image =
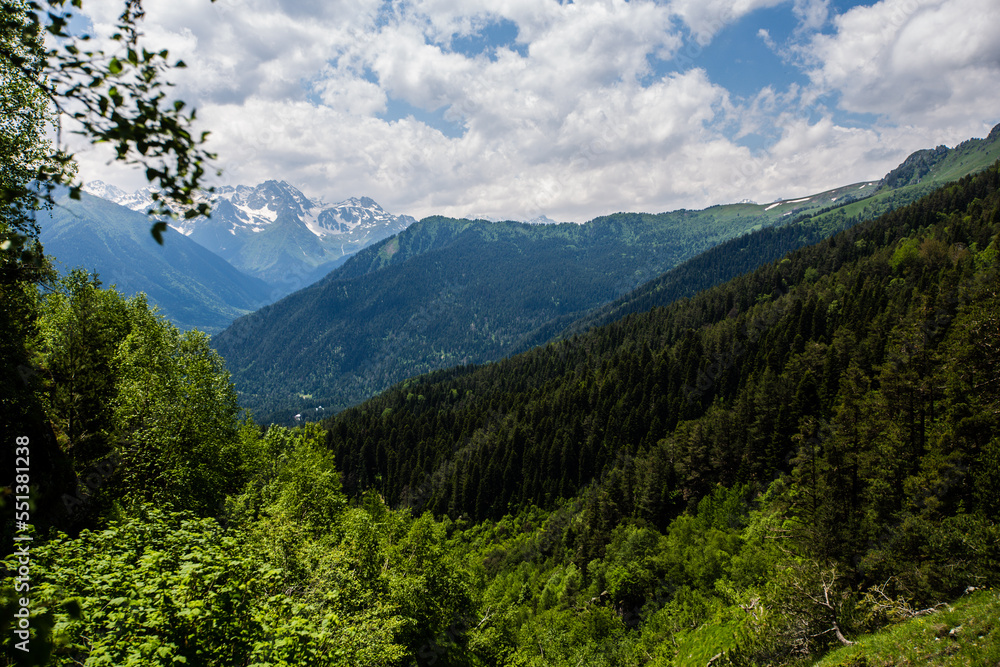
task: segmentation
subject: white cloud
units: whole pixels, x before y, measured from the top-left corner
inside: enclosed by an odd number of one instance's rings
[[[1000,42],[995,31],[1000,22],[1000,4],[993,0],[884,0],[869,7],[857,7],[835,19],[836,31],[832,34],[815,36],[807,51],[816,64],[809,74],[817,87],[841,95],[841,107],[852,112],[878,114],[895,125],[912,125],[950,131],[956,138],[980,129],[984,122],[994,121],[1000,103]],[[982,110],[979,118],[974,110]]]
[[[827,22],[829,15],[829,0],[795,0],[793,8],[793,12],[799,20],[799,25],[797,30],[801,33],[818,30],[822,28]]]
[[[157,49],[168,48],[171,59],[182,58],[188,65],[187,69],[173,73],[178,95],[200,101],[236,101],[260,95],[283,99],[303,99],[306,93],[301,81],[313,79],[328,63],[356,44],[358,37],[368,33],[374,23],[380,2],[376,0],[301,3],[275,0],[173,0],[144,3],[146,15],[142,25],[145,42]],[[84,6],[94,25],[95,33],[106,49],[111,50],[110,36],[114,31],[122,4],[121,0],[88,0]]]
[[[191,67],[177,76],[179,95],[196,106],[229,182],[256,183],[269,178],[285,179],[313,195],[334,199],[368,194],[393,211],[419,216],[436,213],[585,220],[611,211],[692,208],[749,197],[790,196],[882,175],[911,150],[981,134],[997,105],[997,46],[988,33],[998,23],[996,0],[887,0],[833,17],[830,35],[814,32],[831,24],[829,0],[652,1],[588,0],[562,4],[554,0],[431,0],[340,2],[277,0],[151,0],[146,3],[148,41],[186,60]],[[686,33],[694,36],[700,50],[719,30],[755,10],[784,4],[799,23],[791,42],[776,43],[773,30],[748,35],[785,54],[787,67],[805,61],[812,85],[799,86],[779,79],[748,101],[734,102],[726,90],[713,82],[709,60],[684,61]],[[82,171],[132,188],[142,184],[103,164],[109,158],[98,152],[82,155]],[[87,0],[99,35],[108,36],[122,0]],[[397,118],[402,102],[460,127],[459,136],[449,136],[413,117]],[[473,53],[456,47],[464,37],[487,41],[499,24],[517,40]],[[857,129],[834,121],[843,111],[877,114],[883,120]],[[674,58],[680,73],[654,76],[652,63]],[[767,140],[756,152],[738,144],[752,134]]]
[[[780,5],[788,2],[788,0],[671,0],[670,10],[683,20],[700,44],[704,45],[711,41],[712,37],[723,28],[755,10]]]
[[[460,54],[444,52],[440,47],[426,43],[423,34],[416,25],[402,25],[382,32],[380,39],[373,43],[369,61],[381,84],[390,96],[402,99],[415,106],[429,110],[435,110],[450,103],[460,95],[465,83],[476,76],[476,62]]]
[[[386,111],[387,96],[384,90],[376,83],[360,78],[348,71],[332,70],[322,74],[315,87],[321,98],[323,105],[335,111],[341,111],[352,115],[363,116],[376,115]]]
[[[474,130],[452,139],[410,118],[391,122],[313,105],[255,98],[242,105],[209,105],[202,110],[207,124],[214,126],[213,146],[220,149],[229,178],[239,182],[255,182],[254,176],[277,164],[284,166],[282,177],[309,192],[335,198],[361,194],[372,196],[388,207],[418,215],[441,213],[453,215],[486,214],[501,217],[556,212],[565,218],[586,219],[609,208],[623,208],[622,201],[664,207],[657,197],[668,189],[675,204],[679,196],[700,196],[714,166],[708,163],[692,166],[705,138],[712,139],[705,126],[727,103],[725,91],[711,84],[698,70],[666,78],[642,90],[626,85],[581,96],[572,112],[553,124],[551,137],[529,123],[494,136]]]

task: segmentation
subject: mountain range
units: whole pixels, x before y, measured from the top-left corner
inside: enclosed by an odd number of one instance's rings
[[[306,416],[340,410],[407,378],[436,369],[491,361],[630,313],[666,304],[780,257],[786,253],[919,198],[945,179],[981,170],[1000,157],[1000,131],[995,129],[987,138],[970,140],[954,148],[917,153],[880,181],[855,183],[814,195],[764,204],[748,202],[654,215],[619,213],[582,224],[542,225],[429,218],[362,251],[315,284],[238,320],[213,339],[213,345],[225,358],[246,406],[263,421],[289,422],[293,415]],[[902,177],[914,164],[929,165]]]
[[[943,404],[962,391],[929,381],[929,376],[954,372],[944,342],[962,340],[977,368],[961,369],[962,381],[982,389],[994,400],[1000,399],[997,269],[1000,252],[1000,164],[874,219],[864,222],[668,306],[637,313],[490,364],[456,367],[412,378],[328,420],[329,445],[352,493],[374,489],[392,504],[477,519],[496,518],[532,503],[544,508],[593,484],[604,503],[642,507],[650,521],[683,509],[687,501],[709,495],[717,484],[728,488],[751,481],[766,484],[775,469],[788,469],[801,442],[812,435],[873,452],[896,437],[919,456],[966,441],[1000,443],[982,420],[998,418],[961,403],[950,412]],[[846,419],[898,422],[898,431],[847,431]],[[855,411],[834,425],[835,405],[842,399]],[[842,458],[823,473],[842,477],[851,475]],[[873,409],[865,413],[849,402],[863,395]],[[1000,476],[997,460],[982,461],[983,471]],[[824,443],[821,455],[835,459],[839,453]],[[917,440],[916,433],[926,428],[937,436]],[[964,426],[948,430],[940,423],[950,419]],[[850,493],[849,487],[831,486],[830,493]],[[874,474],[874,466],[854,474]]]
[[[867,197],[838,198],[841,204],[812,214],[796,215],[791,223],[763,229],[720,244],[639,287],[635,290],[575,320],[556,320],[527,342],[528,346],[555,338],[566,338],[595,326],[608,324],[627,315],[666,306],[681,298],[693,297],[698,292],[752,270],[758,266],[781,259],[787,253],[820,241],[861,221],[870,220],[930,193],[939,186],[984,169],[1000,157],[1000,124],[984,139],[970,139],[951,149],[944,146],[917,151],[870,188]]]
[[[493,664],[798,665],[996,664],[998,657],[996,624],[967,636],[978,644],[965,651],[956,639],[977,621],[978,612],[949,618],[953,605],[990,586],[999,572],[996,489],[1000,479],[1000,273],[1000,166],[999,161],[984,172],[962,178],[896,210],[859,224],[672,305],[628,316],[571,338],[482,366],[452,368],[409,380],[322,423],[346,492],[360,503],[376,498],[420,516],[443,516],[449,530],[473,527],[451,543],[476,550],[475,564],[490,583],[476,620],[495,609],[506,609],[504,636],[523,661],[500,659]],[[893,632],[866,639],[865,633],[902,619],[927,619],[904,638]],[[996,605],[996,591],[983,590],[980,600]]]
[[[366,248],[318,282],[233,323],[213,339],[213,346],[223,355],[241,393],[241,402],[263,421],[284,420],[310,409],[341,410],[414,375],[458,364],[475,364],[498,359],[540,340],[534,333],[554,321],[573,319],[632,290],[681,262],[731,238],[773,224],[803,208],[824,206],[847,193],[873,192],[875,184],[858,184],[796,202],[712,207],[703,211],[680,211],[658,214],[617,213],[582,224],[545,225],[429,217],[397,235]]]
[[[203,195],[211,202],[211,217],[168,221],[176,230],[224,259],[236,268],[271,285],[277,296],[287,294],[314,282],[363,247],[397,233],[416,221],[410,216],[389,214],[370,198],[351,198],[334,205],[306,197],[302,192],[285,182],[270,180],[253,187],[243,185],[219,187]],[[129,193],[101,181],[92,181],[85,188],[87,192],[139,212],[145,212],[152,206],[151,191],[147,189]]]

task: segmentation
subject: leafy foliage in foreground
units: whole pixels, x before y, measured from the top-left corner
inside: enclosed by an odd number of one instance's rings
[[[258,463],[268,464],[268,483],[231,500],[240,510],[258,517],[227,529],[215,519],[144,506],[99,530],[85,530],[75,539],[59,534],[33,553],[33,577],[43,583],[32,591],[34,626],[51,628],[48,665],[133,665],[397,665],[454,616],[470,607],[467,576],[462,565],[440,552],[440,527],[427,517],[415,521],[392,513],[374,499],[367,508],[349,508],[325,453],[310,435],[271,431],[251,454]]]
[[[192,199],[202,182],[207,162],[215,157],[203,149],[208,133],[193,133],[194,111],[186,111],[184,102],[168,97],[169,83],[164,80],[170,70],[186,66],[180,60],[170,64],[167,50],[146,50],[140,26],[144,13],[139,0],[126,1],[111,39],[116,45],[113,53],[104,52],[85,34],[73,34],[74,16],[66,7],[81,8],[83,0],[3,0],[0,25],[0,84],[4,97],[12,90],[19,91],[12,109],[19,111],[4,113],[5,118],[19,116],[21,107],[30,110],[25,118],[41,112],[44,121],[29,120],[33,130],[26,135],[5,126],[4,143],[13,135],[25,142],[24,154],[12,153],[14,179],[0,181],[0,209],[15,211],[34,206],[31,200],[51,203],[52,186],[70,185],[72,196],[78,196],[81,185],[75,181],[74,157],[66,152],[60,131],[55,134],[60,144],[54,149],[34,131],[48,123],[62,130],[56,117],[62,115],[74,123],[73,130],[94,143],[107,143],[115,149],[117,161],[142,167],[149,182],[155,185],[158,213],[172,214],[171,206],[186,208],[185,217],[208,214],[208,206]],[[158,243],[167,223],[158,221],[151,229]]]
[[[37,284],[23,285],[30,326],[23,328],[20,343],[34,361],[30,382],[12,385],[13,401],[4,396],[4,419],[19,416],[8,409],[19,404],[33,407],[47,423],[30,436],[32,486],[30,587],[15,581],[21,562],[16,552],[5,559],[2,592],[4,653],[19,664],[159,665],[403,665],[431,641],[439,652],[463,653],[464,638],[445,635],[454,618],[471,616],[475,580],[467,565],[443,548],[446,524],[391,511],[376,495],[350,505],[318,428],[293,432],[278,428],[263,434],[252,424],[238,422],[235,393],[218,355],[209,349],[203,333],[182,333],[149,310],[144,301],[101,289],[93,277],[77,270],[39,296]],[[30,599],[30,653],[18,652],[10,625],[21,597]],[[12,550],[13,515],[4,520],[5,553]],[[45,460],[54,460],[64,476],[46,475]]]

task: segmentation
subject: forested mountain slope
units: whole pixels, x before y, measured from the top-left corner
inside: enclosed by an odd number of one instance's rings
[[[32,468],[28,522],[4,514],[3,665],[158,664],[376,666],[803,666],[842,644],[825,665],[891,664],[898,646],[914,664],[994,664],[998,654],[993,583],[1000,574],[1000,527],[995,492],[1000,478],[1000,174],[1000,164],[896,212],[868,222],[699,295],[497,363],[418,377],[320,426],[260,429],[238,419],[237,397],[221,360],[200,332],[181,333],[150,312],[143,298],[126,299],[79,271],[59,281],[3,251],[3,331],[3,427]],[[16,591],[23,561],[12,536],[30,533],[30,590]],[[24,609],[31,651],[16,650],[15,609]],[[898,621],[909,621],[878,635],[865,635]]]
[[[1000,477],[1000,164],[914,203],[690,298],[488,366],[446,370],[407,382],[327,422],[328,439],[349,494],[375,490],[393,505],[428,509],[460,520],[453,547],[484,567],[487,581],[478,616],[489,620],[487,631],[472,623],[463,636],[493,664],[797,665],[889,622],[919,617],[942,603],[993,584],[1000,572],[1000,516],[994,493]],[[980,639],[961,655],[995,656],[995,634],[987,624]],[[976,600],[995,607],[996,593],[987,589]]]
[[[517,223],[489,223],[431,218],[359,254],[319,283],[239,321],[213,341],[233,371],[244,404],[265,421],[288,422],[297,411],[309,418],[347,407],[407,377],[439,368],[494,360],[579,331],[688,296],[846,228],[910,202],[931,191],[946,176],[962,176],[982,169],[1000,157],[1000,128],[984,139],[972,139],[954,147],[918,152],[879,182],[855,184],[807,197],[764,205],[745,203],[655,215],[615,214],[582,225],[530,226]]]
[[[931,428],[973,439],[975,452],[988,443],[996,409],[973,409],[970,402],[994,400],[997,387],[995,357],[996,292],[997,170],[993,168],[894,213],[856,227],[669,308],[630,317],[592,332],[480,368],[459,368],[408,381],[330,421],[331,443],[349,489],[375,488],[392,502],[480,518],[497,516],[529,502],[545,506],[569,496],[627,460],[632,477],[621,485],[629,508],[654,518],[669,507],[676,511],[718,483],[764,482],[789,469],[800,440],[828,428],[848,390],[852,400],[898,400],[905,420],[893,427],[902,447],[922,448],[932,439]],[[947,409],[948,387],[985,390]]]
[[[202,246],[178,233],[167,232],[164,245],[158,245],[149,233],[149,220],[145,215],[82,192],[79,202],[64,196],[53,210],[39,212],[40,239],[63,273],[79,267],[98,272],[102,281],[109,285],[114,284],[125,294],[146,293],[151,303],[159,307],[165,316],[182,329],[198,328],[208,332],[217,332],[237,318],[272,300],[273,289],[262,281],[242,273]]]
[[[1000,124],[984,139],[971,139],[951,149],[944,146],[915,152],[880,181],[870,196],[862,200],[833,206],[799,215],[789,224],[764,228],[719,244],[617,299],[571,322],[569,317],[560,318],[545,325],[525,339],[525,348],[584,331],[594,326],[610,323],[631,313],[646,311],[658,306],[666,306],[680,298],[688,297],[769,262],[776,261],[789,252],[817,242],[837,232],[917,200],[942,184],[985,169],[1000,157]]]
[[[702,212],[682,211],[661,215],[617,214],[584,224],[536,225],[428,218],[385,241],[364,250],[316,284],[237,321],[213,340],[213,346],[226,358],[245,406],[255,411],[284,409],[284,419],[307,408],[343,409],[409,376],[438,368],[498,359],[517,348],[525,335],[554,318],[587,310],[622,294],[710,246],[761,224],[762,217],[747,217],[724,206]],[[268,421],[272,412],[260,416]]]

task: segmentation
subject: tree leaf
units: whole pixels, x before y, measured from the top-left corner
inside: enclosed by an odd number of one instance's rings
[[[168,226],[166,222],[162,221],[158,221],[153,225],[151,229],[151,233],[154,239],[159,245],[163,245],[162,233],[166,231]]]

